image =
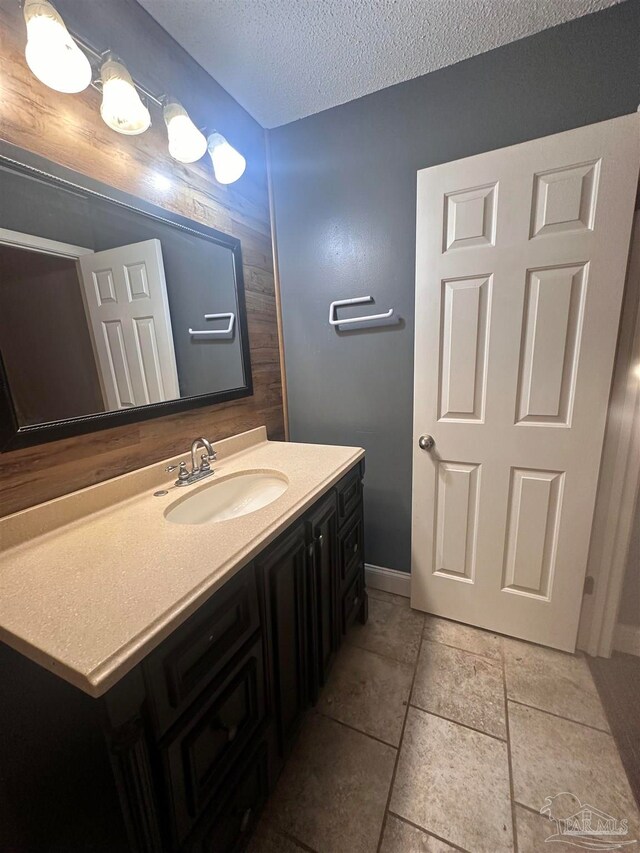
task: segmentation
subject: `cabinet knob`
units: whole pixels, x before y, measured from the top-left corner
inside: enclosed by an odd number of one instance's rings
[[[322,534],[320,534],[317,539],[318,544],[321,549],[323,546],[324,539]]]
[[[353,548],[353,550],[354,554],[358,552],[358,542],[355,542]]]

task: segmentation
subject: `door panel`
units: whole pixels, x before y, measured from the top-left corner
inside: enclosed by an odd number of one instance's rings
[[[436,528],[434,573],[472,582],[475,568],[475,553],[477,537],[478,485],[479,473],[479,466],[470,464],[440,461],[438,465],[438,471],[436,503]]]
[[[582,264],[527,271],[525,290],[525,301],[517,399],[517,423],[542,423],[569,426],[573,401],[586,293],[587,265]]]
[[[441,354],[442,375],[440,385],[440,419],[481,420],[484,414],[484,400],[491,279],[490,275],[444,281],[442,301]]]
[[[420,171],[418,177],[412,551],[412,605],[420,609],[555,647],[574,650],[617,334],[639,164],[639,115],[633,115]],[[417,447],[420,434],[433,434],[436,447],[429,453]]]
[[[563,472],[540,471],[512,468],[509,493],[507,530],[502,590],[515,591],[548,599],[554,565],[561,516]]]

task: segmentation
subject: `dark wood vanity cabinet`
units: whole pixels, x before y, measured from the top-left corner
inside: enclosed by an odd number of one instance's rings
[[[364,581],[361,461],[259,555],[221,587],[216,593],[101,699],[93,699],[4,646],[0,650],[4,683],[0,719],[4,733],[0,765],[0,849],[17,853],[37,851],[135,851],[139,853],[233,853],[243,849],[294,742],[306,709],[316,701],[346,630],[355,618],[367,619]]]
[[[265,599],[265,621],[271,693],[278,743],[278,753],[282,758],[287,754],[308,703],[310,662],[309,658],[308,599],[311,581],[304,522],[298,522],[282,537],[254,562],[257,570],[262,579]]]
[[[311,647],[310,692],[313,703],[317,700],[319,689],[325,684],[340,641],[339,603],[340,577],[337,533],[338,529],[337,494],[331,491],[309,514],[306,521],[310,564],[310,584],[309,603]]]

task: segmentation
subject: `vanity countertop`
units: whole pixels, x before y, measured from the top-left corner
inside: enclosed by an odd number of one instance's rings
[[[214,477],[180,490],[173,485],[175,475],[165,473],[165,466],[189,456],[181,455],[0,519],[0,639],[32,660],[96,698],[108,690],[201,605],[220,586],[247,563],[365,455],[361,448],[268,441],[264,427],[215,443],[218,456]],[[173,524],[165,519],[164,510],[184,493],[192,494],[226,474],[264,470],[279,471],[290,482],[284,494],[260,510],[229,520],[193,525]],[[169,489],[166,496],[152,496],[158,489]]]

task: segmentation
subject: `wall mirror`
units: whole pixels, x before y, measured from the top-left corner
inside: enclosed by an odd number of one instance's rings
[[[249,395],[252,389],[240,241],[86,178],[3,142],[0,148],[0,449],[6,450]]]

